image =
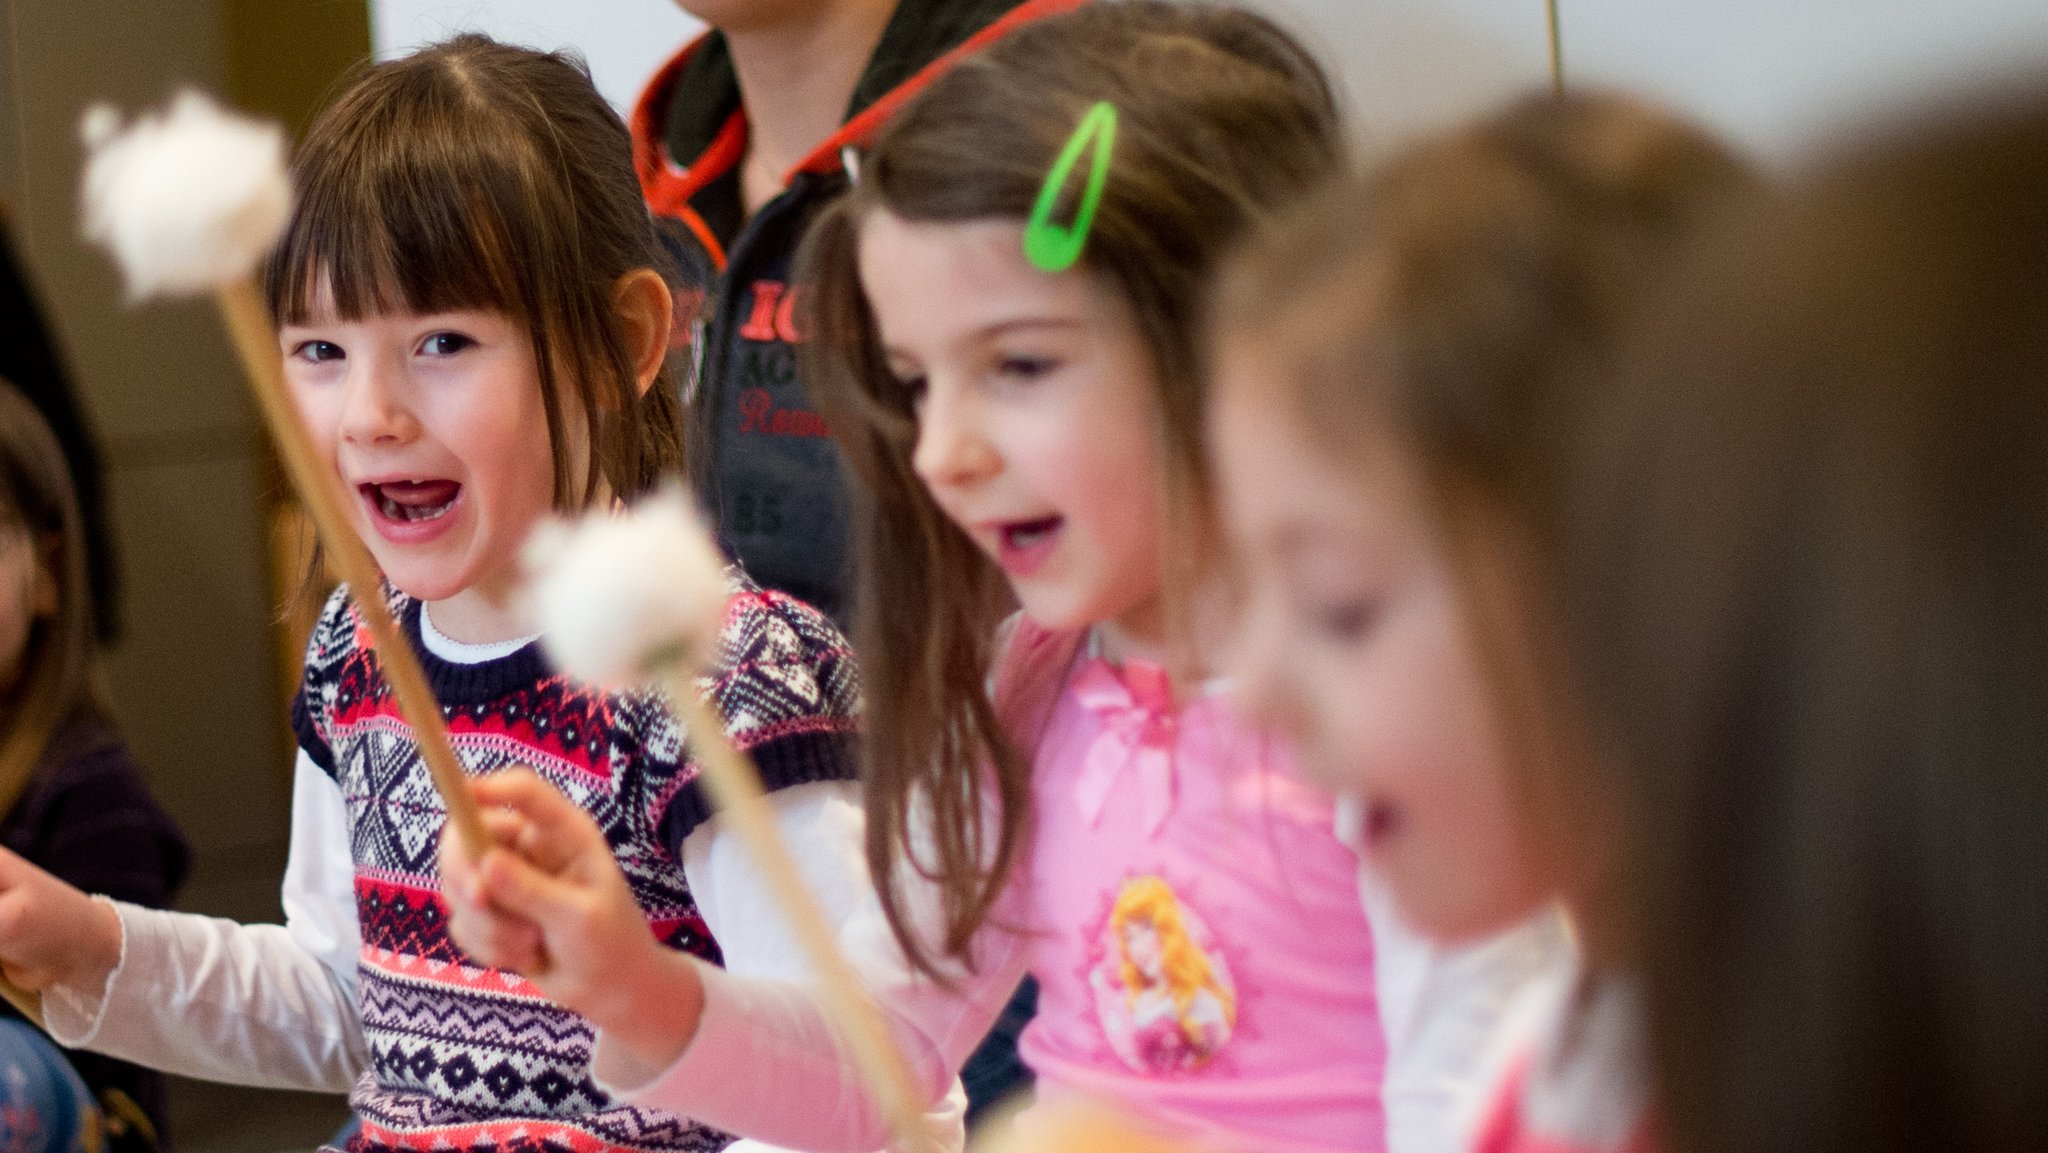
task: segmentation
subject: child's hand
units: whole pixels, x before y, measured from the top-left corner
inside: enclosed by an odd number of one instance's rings
[[[687,957],[658,943],[599,829],[589,815],[533,773],[521,767],[474,780],[471,785],[494,843],[473,863],[467,858],[452,827],[444,834],[440,856],[451,938],[483,965],[519,972],[556,1002],[588,1018],[611,1035],[638,1060],[657,1069],[675,1061],[694,1034],[702,1002],[702,985]]]
[[[59,982],[96,993],[120,959],[123,933],[115,909],[41,869],[11,851],[0,849],[0,972],[23,989],[38,990]]]

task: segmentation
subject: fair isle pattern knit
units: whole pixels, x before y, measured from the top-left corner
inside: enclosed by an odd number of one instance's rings
[[[475,966],[448,938],[435,854],[447,815],[372,651],[367,630],[342,589],[330,600],[311,638],[294,720],[300,745],[339,785],[346,803],[361,932],[359,1007],[373,1063],[350,1097],[363,1126],[349,1148],[362,1153],[577,1153],[718,1150],[732,1138],[686,1118],[609,1103],[589,1077],[594,1029],[514,974]],[[716,963],[719,952],[691,896],[680,864],[682,840],[712,813],[671,713],[655,692],[606,694],[553,674],[537,644],[474,666],[442,661],[421,644],[419,603],[386,590],[442,706],[457,757],[472,776],[527,764],[595,817],[659,940]],[[698,680],[737,743],[753,755],[769,788],[851,778],[859,686],[849,648],[830,621],[804,604],[736,576],[714,675]]]

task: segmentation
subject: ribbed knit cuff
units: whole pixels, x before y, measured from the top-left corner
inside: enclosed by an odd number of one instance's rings
[[[801,784],[858,780],[855,735],[842,732],[813,732],[777,738],[746,750],[760,770],[764,791],[771,793]],[[680,845],[694,830],[715,815],[717,810],[702,781],[696,779],[677,791],[662,816],[664,841],[680,856]]]

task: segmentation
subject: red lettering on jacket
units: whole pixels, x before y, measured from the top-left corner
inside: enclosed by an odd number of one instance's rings
[[[819,414],[803,409],[777,407],[767,389],[755,387],[743,391],[738,399],[741,421],[740,432],[778,436],[823,438],[830,435],[826,422]]]
[[[768,342],[776,339],[775,316],[777,306],[785,290],[785,285],[780,282],[764,280],[756,280],[752,289],[752,306],[747,321],[739,328],[739,335],[746,340],[758,342]]]
[[[803,337],[798,328],[796,311],[800,290],[772,280],[758,280],[753,283],[751,307],[746,321],[738,330],[741,337],[752,342],[780,341],[793,344],[801,342]]]
[[[776,313],[776,323],[777,333],[783,341],[792,344],[801,343],[805,338],[797,323],[797,303],[803,292],[803,285],[793,285],[785,293]]]

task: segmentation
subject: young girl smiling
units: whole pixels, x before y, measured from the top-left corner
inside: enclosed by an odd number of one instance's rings
[[[466,36],[365,72],[314,123],[295,161],[296,208],[268,277],[288,383],[316,442],[352,493],[356,528],[386,575],[386,595],[443,706],[454,751],[472,775],[527,764],[569,793],[599,825],[642,938],[656,954],[684,952],[749,973],[788,973],[796,951],[714,819],[665,703],[654,693],[600,693],[551,670],[516,608],[521,543],[547,515],[613,507],[681,468],[676,394],[665,370],[671,303],[629,160],[626,131],[576,62]],[[293,713],[299,748],[283,926],[245,926],[97,900],[23,866],[9,869],[0,962],[44,990],[51,1030],[62,1040],[197,1077],[352,1092],[358,1150],[446,1148],[710,1150],[732,1139],[687,1117],[610,1102],[589,1080],[590,1024],[513,974],[483,968],[450,941],[435,852],[447,816],[345,590],[331,598],[314,631]],[[817,611],[736,577],[709,696],[768,777],[778,818],[832,909],[849,910],[865,890],[850,750],[859,687],[843,639]]]

